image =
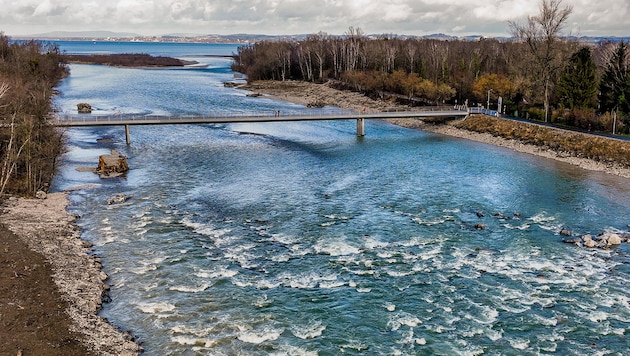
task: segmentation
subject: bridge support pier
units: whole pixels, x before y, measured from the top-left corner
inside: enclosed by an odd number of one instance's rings
[[[358,137],[362,137],[365,136],[365,123],[363,118],[358,118],[357,121],[357,135]]]
[[[126,144],[129,145],[130,145],[130,125],[126,124],[125,127]]]

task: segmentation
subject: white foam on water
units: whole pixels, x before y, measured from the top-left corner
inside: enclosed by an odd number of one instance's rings
[[[271,258],[272,261],[281,263],[283,262],[287,262],[289,261],[291,256],[288,254],[275,254],[277,255],[273,255]]]
[[[557,220],[554,216],[550,216],[545,212],[541,212],[529,218],[528,220],[538,224],[545,223]]]
[[[178,335],[180,336],[172,336],[171,341],[178,344],[188,346],[196,346],[200,347],[209,348],[214,346],[218,343],[213,340],[205,338],[201,338],[186,336]]]
[[[232,278],[231,281],[232,284],[238,287],[245,288],[254,286],[254,283],[244,278],[240,278],[237,276],[236,278]]]
[[[206,283],[196,286],[190,286],[186,285],[178,286],[173,286],[169,287],[169,290],[174,291],[189,293],[197,293],[202,292],[211,287],[213,285],[208,283]]]
[[[278,345],[279,352],[270,352],[269,355],[272,356],[318,356],[318,351],[310,351],[300,347],[288,345]]]
[[[146,264],[141,266],[128,269],[133,273],[139,275],[143,275],[149,272],[157,270],[160,266],[153,264]]]
[[[326,325],[319,321],[311,323],[307,325],[295,325],[291,327],[291,331],[293,335],[299,338],[304,340],[313,339],[317,337],[321,336],[326,329]]]
[[[601,311],[594,311],[590,313],[589,314],[587,318],[591,321],[597,323],[608,320],[609,316],[609,314],[605,312]]]
[[[433,325],[426,325],[426,329],[432,332],[440,334],[442,333],[454,331],[457,329],[453,327],[448,327],[441,325],[431,324]]]
[[[296,236],[284,234],[282,233],[278,233],[274,234],[271,234],[271,239],[269,240],[276,242],[286,245],[292,245],[298,243],[299,241]]]
[[[442,252],[442,246],[438,245],[437,245],[429,249],[423,250],[422,250],[419,257],[421,261],[425,261],[433,259],[440,255]]]
[[[511,347],[518,350],[526,350],[529,346],[530,342],[531,341],[527,339],[523,339],[519,338],[520,339],[508,339],[508,341]]]
[[[422,322],[419,318],[414,315],[404,312],[399,312],[391,316],[388,321],[387,326],[391,331],[395,331],[399,330],[402,326],[413,327],[419,326]]]
[[[226,228],[220,229],[215,228],[212,224],[206,223],[201,223],[192,221],[190,217],[187,216],[181,219],[181,223],[185,226],[189,228],[196,233],[206,236],[217,238],[221,237],[231,232],[231,229]]]
[[[415,345],[426,345],[426,339],[422,338],[418,338],[415,336],[413,328],[409,328],[401,333],[402,337],[401,339],[397,341],[398,344]],[[403,351],[398,350],[394,353],[397,355],[406,355]]]
[[[367,288],[363,287],[365,288],[356,288],[357,292],[360,293],[369,293],[371,292],[371,288]]]
[[[479,310],[475,315],[466,313],[464,317],[469,320],[473,321],[480,324],[490,324],[495,323],[500,313],[494,308],[486,305],[481,305],[474,302],[470,302]]]
[[[504,227],[511,230],[526,230],[532,226],[528,223],[523,223],[519,225],[511,224],[507,223],[502,225]]]
[[[151,217],[143,217],[138,220],[133,220],[131,221],[136,222],[131,225],[131,228],[135,229],[139,229],[143,228],[152,223],[152,221],[153,221]]]
[[[147,302],[143,303],[139,303],[137,306],[138,309],[147,314],[155,314],[165,312],[170,312],[176,309],[176,306],[172,304],[164,302]]]
[[[328,284],[332,289],[336,285],[342,286],[346,283],[338,279],[338,275],[333,273],[327,274],[319,274],[316,272],[308,272],[301,274],[293,274],[287,271],[278,275],[278,280],[281,281],[282,285],[297,289],[312,288],[318,288],[316,287],[324,288]]]
[[[407,271],[396,271],[389,269],[385,269],[385,273],[390,276],[393,277],[403,277],[415,274],[415,271],[411,270]]]
[[[539,325],[550,326],[554,327],[557,326],[558,320],[556,317],[548,318],[546,318],[540,315],[536,314],[532,316],[535,322]]]
[[[396,308],[395,304],[388,302],[386,302],[383,306],[387,311],[392,312],[396,310]]]
[[[324,215],[324,217],[328,219],[341,220],[350,220],[351,218],[347,216],[342,216],[334,214],[330,214],[328,215]]]
[[[253,330],[243,331],[238,334],[237,339],[241,341],[253,344],[260,344],[268,341],[272,341],[277,340],[284,331],[283,329],[274,328],[270,327],[266,327],[262,330]]]
[[[333,241],[320,241],[314,246],[315,250],[318,254],[326,254],[332,256],[342,256],[361,253],[360,249],[342,240],[335,240]]]
[[[273,300],[270,300],[268,296],[265,294],[260,296],[252,303],[256,308],[265,308],[270,306],[273,304]]]
[[[345,353],[343,350],[348,349],[356,351],[365,351],[369,349],[368,345],[367,345],[363,342],[360,340],[355,339],[351,339],[347,341],[347,343],[340,346],[342,350]]]
[[[370,236],[365,239],[364,243],[364,247],[369,250],[385,249],[388,248],[389,243],[382,241],[378,240],[375,238]]]
[[[337,281],[324,281],[319,283],[319,288],[326,289],[332,289],[341,287],[345,285],[346,284],[345,282],[340,280],[335,280]]]
[[[485,329],[483,333],[485,336],[493,342],[496,342],[502,339],[503,337],[503,330]]]
[[[281,286],[282,284],[280,281],[271,279],[259,279],[255,284],[257,289],[265,290],[269,289],[273,289]]]
[[[544,230],[558,232],[562,227],[561,223],[556,222],[556,217],[547,215],[546,211],[535,215],[529,218],[528,220],[537,225]]]
[[[443,217],[431,219],[423,219],[418,217],[414,218],[412,218],[412,221],[416,222],[417,224],[429,227],[436,225],[442,224],[449,221],[453,221],[453,217],[449,216],[445,216]]]
[[[206,270],[202,269],[194,273],[194,275],[200,278],[209,279],[230,278],[235,276],[240,273],[236,270],[231,270],[224,266],[215,268],[215,270]]]

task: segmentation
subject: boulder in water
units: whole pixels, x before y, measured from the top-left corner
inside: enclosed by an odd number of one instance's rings
[[[88,114],[92,112],[92,108],[90,104],[88,103],[78,103],[77,106],[78,113],[83,114]]]
[[[99,164],[97,169],[97,173],[103,178],[108,178],[117,177],[121,175],[129,170],[129,168],[126,157],[115,150],[112,150],[110,155],[103,155],[99,156]]]

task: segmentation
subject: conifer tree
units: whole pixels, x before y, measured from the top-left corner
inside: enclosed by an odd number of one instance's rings
[[[572,56],[567,66],[562,73],[557,84],[557,94],[560,102],[570,109],[583,108],[592,108],[596,106],[598,87],[597,69],[591,51],[588,47],[584,47],[574,54]]]

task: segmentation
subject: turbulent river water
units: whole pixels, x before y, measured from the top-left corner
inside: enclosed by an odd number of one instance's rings
[[[52,188],[57,191],[92,183],[98,187],[71,193],[71,211],[80,215],[83,238],[94,244],[94,253],[101,257],[113,289],[101,315],[136,336],[149,355],[335,355],[339,354],[444,355],[626,354],[630,346],[630,258],[628,245],[608,250],[588,250],[561,242],[560,228],[568,228],[576,235],[628,231],[630,220],[630,181],[491,146],[372,121],[366,122],[366,137],[357,139],[353,121],[211,125],[131,126],[131,146],[125,144],[123,127],[67,129],[68,150]],[[73,53],[148,53],[196,60],[208,66],[173,69],[134,69],[72,64],[71,75],[60,84],[56,104],[61,113],[76,113],[76,103],[89,102],[97,113],[179,114],[296,109],[296,105],[249,96],[222,83],[236,79],[229,59],[207,56],[236,52],[235,45],[59,42],[61,49]],[[114,148],[127,156],[131,171],[123,178],[104,180],[75,168],[96,165],[98,156]],[[106,199],[119,192],[133,196],[125,204],[106,205]]]

